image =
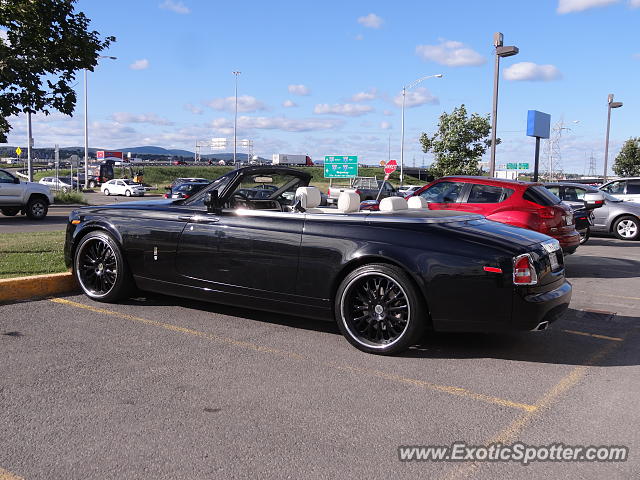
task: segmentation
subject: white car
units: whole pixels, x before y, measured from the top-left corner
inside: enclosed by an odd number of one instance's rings
[[[599,189],[621,200],[627,201],[631,201],[640,203],[640,177],[629,177],[611,181],[599,187]]]
[[[70,177],[58,177],[56,180],[56,177],[43,177],[38,183],[48,186],[52,190],[66,192],[73,189],[77,186],[77,182],[72,181]]]
[[[422,185],[413,185],[409,186],[401,186],[398,188],[398,192],[405,196],[412,194],[422,187]]]
[[[113,179],[101,185],[101,190],[104,195],[124,195],[128,197],[131,196],[143,196],[145,192],[144,186],[129,179]]]

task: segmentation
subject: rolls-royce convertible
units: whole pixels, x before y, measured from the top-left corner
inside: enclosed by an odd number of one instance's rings
[[[540,330],[563,315],[569,304],[572,286],[565,280],[563,255],[557,241],[543,234],[490,221],[479,215],[453,211],[431,211],[418,197],[408,202],[399,196],[382,199],[379,212],[359,211],[360,199],[355,192],[342,192],[336,208],[319,208],[320,191],[308,186],[312,176],[303,171],[285,167],[254,166],[230,171],[188,199],[144,201],[81,208],[70,213],[64,255],[85,294],[95,301],[116,302],[139,290],[335,321],[350,344],[366,352],[392,354],[418,343],[424,331],[473,331]]]

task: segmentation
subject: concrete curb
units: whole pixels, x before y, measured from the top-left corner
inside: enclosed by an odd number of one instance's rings
[[[79,287],[75,278],[71,272],[14,278],[0,279],[0,303],[39,298],[78,291]]]

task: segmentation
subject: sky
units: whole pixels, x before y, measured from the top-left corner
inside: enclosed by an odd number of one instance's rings
[[[450,0],[446,2],[322,1],[289,0],[229,2],[202,0],[111,0],[107,2],[80,0],[75,7],[92,19],[91,28],[118,39],[104,54],[118,59],[102,59],[94,72],[88,74],[89,145],[96,148],[113,149],[150,145],[194,151],[196,143],[225,137],[232,152],[236,70],[238,93],[238,139],[252,139],[254,153],[270,159],[273,153],[306,154],[318,160],[327,155],[358,155],[360,162],[372,164],[400,156],[402,87],[424,76],[442,74],[443,78],[429,78],[407,91],[405,115],[405,165],[430,164],[434,156],[422,152],[418,139],[421,133],[434,134],[440,115],[464,103],[470,113],[488,115],[492,108],[494,65],[493,32],[503,32],[505,45],[516,45],[521,53],[501,60],[497,135],[503,140],[497,148],[497,163],[533,161],[535,139],[525,136],[528,109],[550,113],[552,125],[563,122],[559,144],[563,171],[588,174],[590,156],[594,157],[599,174],[603,167],[608,93],[625,104],[611,113],[610,164],[626,139],[640,135],[638,118],[640,63],[640,0]],[[81,72],[77,77],[78,104],[73,118],[58,114],[34,116],[33,134],[36,147],[83,146],[84,92]],[[26,146],[26,121],[22,116],[10,119],[13,127],[7,144]],[[220,152],[204,146],[202,153]]]

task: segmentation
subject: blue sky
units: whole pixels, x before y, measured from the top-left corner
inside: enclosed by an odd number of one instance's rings
[[[610,155],[614,156],[627,138],[640,135],[638,118],[638,80],[640,69],[640,0],[541,0],[417,2],[333,1],[216,2],[201,0],[146,0],[101,2],[80,0],[76,6],[91,18],[93,29],[118,38],[107,53],[118,60],[103,60],[89,76],[90,146],[108,149],[147,145],[194,150],[195,141],[219,137],[233,138],[234,70],[239,70],[239,138],[253,139],[255,153],[269,158],[274,153],[306,153],[317,159],[329,154],[356,154],[367,164],[387,159],[390,135],[392,159],[400,156],[400,110],[398,103],[401,87],[425,75],[442,73],[445,77],[428,79],[408,93],[405,120],[405,163],[431,163],[432,155],[422,153],[417,138],[421,132],[433,133],[440,114],[464,103],[470,112],[486,114],[491,111],[493,72],[493,32],[503,31],[506,45],[518,45],[521,54],[502,60],[498,125],[498,163],[532,160],[534,140],[525,136],[527,109],[535,109],[552,114],[552,125],[563,118],[567,127],[560,144],[564,171],[582,173],[591,152],[602,170],[607,94],[612,93],[625,105],[613,112]],[[83,144],[83,94],[82,75],[78,75],[78,110],[73,118],[56,115],[35,118],[34,135],[36,146],[75,146]],[[23,118],[17,118],[8,144],[26,144]]]

